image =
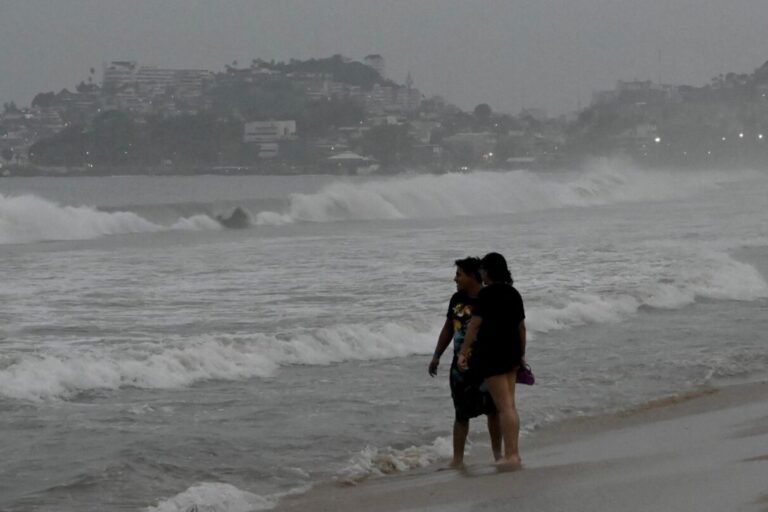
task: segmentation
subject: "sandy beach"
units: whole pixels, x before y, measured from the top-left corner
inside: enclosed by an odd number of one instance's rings
[[[488,463],[486,450],[476,449],[465,471],[439,471],[436,467],[370,480],[356,486],[333,484],[318,487],[306,494],[285,499],[276,510],[331,511],[526,511],[768,511],[768,383],[762,382],[704,391],[680,398],[657,401],[627,413],[567,421],[541,430],[523,439],[521,445],[525,468],[514,473],[499,473]]]

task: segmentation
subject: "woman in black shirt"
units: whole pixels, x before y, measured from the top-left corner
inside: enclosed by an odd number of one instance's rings
[[[518,445],[520,423],[515,403],[515,388],[517,372],[522,363],[526,344],[525,313],[522,299],[519,293],[512,285],[512,278],[503,255],[496,253],[489,253],[481,261],[481,274],[486,285],[479,294],[465,337],[458,363],[463,370],[471,369],[473,375],[485,380],[499,414],[504,445],[504,456],[497,463],[509,469],[519,468],[521,464]]]

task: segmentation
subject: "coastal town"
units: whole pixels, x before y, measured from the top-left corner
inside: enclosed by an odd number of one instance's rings
[[[337,54],[328,58],[279,62],[257,59],[245,64],[234,61],[219,71],[157,68],[134,61],[115,61],[93,69],[73,90],[38,93],[28,107],[5,102],[0,113],[0,175],[94,175],[120,173],[163,174],[294,174],[317,173],[362,174],[408,171],[437,172],[477,169],[547,169],[564,167],[594,156],[622,156],[650,166],[681,166],[754,165],[768,160],[768,62],[750,74],[727,73],[701,86],[659,84],[649,80],[618,81],[612,89],[595,92],[587,108],[553,118],[538,109],[524,109],[516,114],[500,113],[482,101],[466,112],[439,96],[429,96],[418,89],[410,73],[402,84],[388,78],[385,57],[374,53],[356,61]]]

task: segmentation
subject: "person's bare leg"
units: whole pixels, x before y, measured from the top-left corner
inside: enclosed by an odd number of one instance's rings
[[[499,414],[500,424],[504,446],[504,456],[496,463],[506,468],[512,469],[521,466],[521,461],[518,444],[520,423],[514,400],[515,382],[515,372],[499,375],[487,378],[488,387]]]
[[[498,413],[487,416],[487,423],[494,460],[497,461],[502,458],[502,452],[501,454],[502,444],[500,422]]]
[[[511,400],[511,415],[512,419],[511,423],[512,430],[511,435],[513,440],[512,449],[513,456],[510,462],[502,462],[502,466],[509,470],[519,469],[522,465],[522,460],[519,451],[519,444],[520,422],[519,414],[516,407],[516,382],[518,367],[512,372],[505,374],[509,391],[509,396]]]
[[[464,465],[463,460],[466,441],[469,431],[469,421],[463,421],[455,420],[453,428],[453,458],[449,466],[451,468],[460,468]]]

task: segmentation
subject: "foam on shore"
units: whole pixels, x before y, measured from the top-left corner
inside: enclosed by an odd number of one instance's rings
[[[328,485],[317,488],[305,495],[287,499],[278,505],[277,510],[358,511],[362,502],[369,511],[506,510],[546,512],[558,510],[581,511],[608,510],[636,511],[653,510],[700,511],[733,510],[764,510],[766,497],[765,476],[768,465],[768,384],[764,382],[682,395],[673,400],[660,400],[628,412],[607,416],[569,420],[549,427],[522,441],[525,470],[512,473],[500,473],[480,457],[469,457],[469,468],[465,472],[420,470],[365,482],[353,488]]]

